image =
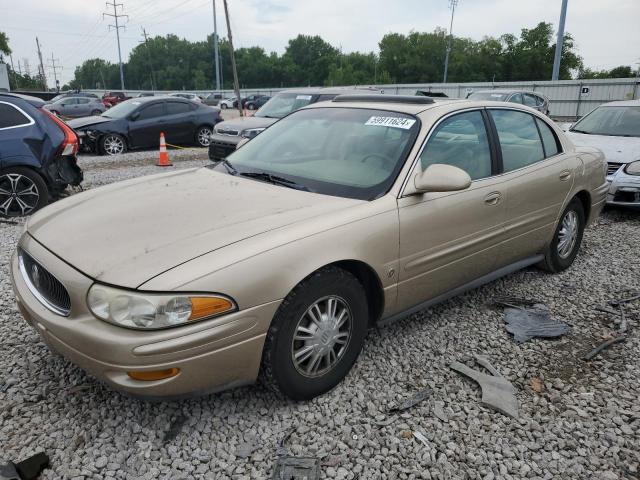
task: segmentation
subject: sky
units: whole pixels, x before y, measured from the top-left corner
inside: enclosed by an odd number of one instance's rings
[[[432,31],[437,27],[448,29],[451,11],[447,0],[228,0],[235,48],[259,45],[269,52],[283,53],[288,40],[300,33],[320,36],[344,52],[378,50],[378,41],[388,32]],[[36,72],[37,58],[35,36],[39,39],[50,84],[54,84],[52,64],[63,67],[57,70],[62,85],[72,79],[74,69],[86,59],[98,57],[117,62],[118,55],[115,31],[107,26],[113,23],[113,17],[102,17],[103,12],[113,13],[113,7],[107,8],[104,0],[0,0],[0,30],[9,36],[15,69],[26,57],[32,72]],[[627,64],[637,68],[640,61],[640,0],[569,0],[566,28],[574,37],[579,53],[588,67],[599,70]],[[192,41],[205,39],[213,30],[212,0],[112,0],[124,4],[117,11],[129,17],[121,19],[127,29],[121,30],[122,57],[125,62],[130,52],[142,39],[142,27],[152,36],[172,33]],[[453,29],[453,34],[477,39],[509,33],[518,34],[522,28],[532,28],[542,20],[558,25],[561,0],[459,0],[456,8]],[[222,0],[216,0],[219,36],[227,36]]]

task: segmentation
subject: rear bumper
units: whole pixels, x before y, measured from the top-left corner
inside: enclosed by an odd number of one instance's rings
[[[48,346],[111,387],[144,398],[175,398],[219,391],[254,382],[258,374],[266,331],[279,305],[278,301],[239,311],[232,314],[182,327],[157,331],[136,331],[118,327],[96,319],[88,310],[85,304],[86,294],[93,281],[62,261],[25,234],[19,245],[64,284],[71,298],[71,314],[67,317],[57,315],[40,303],[30,291],[19,269],[16,254],[11,260],[11,275],[18,306],[25,320],[33,327]],[[171,368],[180,369],[177,375],[163,380],[143,381],[132,379],[126,372],[165,370]]]
[[[217,161],[224,159],[229,155],[235,151],[238,144],[242,139],[244,137],[237,136],[214,134],[210,137],[210,142],[208,152],[210,160]]]

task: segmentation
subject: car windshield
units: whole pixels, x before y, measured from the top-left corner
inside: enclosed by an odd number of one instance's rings
[[[395,180],[418,133],[420,126],[417,118],[403,113],[365,109],[339,108],[316,108],[296,112],[276,123],[228,157],[228,163],[220,162],[212,167],[217,170],[323,194],[365,200],[372,200],[386,193]]]
[[[50,100],[50,102],[54,103],[63,98],[65,98],[65,95],[61,94],[59,95],[57,95]]]
[[[598,135],[640,137],[640,106],[600,106],[575,124],[570,130],[579,133]]]
[[[488,92],[477,92],[471,94],[468,98],[469,100],[488,101],[506,101],[510,93]]]
[[[109,118],[123,118],[127,116],[140,106],[142,104],[140,101],[132,100],[127,100],[116,105],[112,107],[108,110],[101,115]]]
[[[310,103],[314,95],[308,94],[282,93],[275,96],[268,101],[256,112],[255,116],[259,117],[276,118],[281,118],[296,110],[297,110]]]

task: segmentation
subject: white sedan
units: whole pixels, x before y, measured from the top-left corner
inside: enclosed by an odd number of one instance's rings
[[[596,147],[603,151],[608,164],[607,179],[610,183],[610,187],[607,198],[607,204],[640,208],[640,100],[610,102],[599,106],[572,126],[566,134],[575,145]]]

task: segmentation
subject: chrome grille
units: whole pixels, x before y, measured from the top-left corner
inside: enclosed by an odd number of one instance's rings
[[[612,175],[616,173],[623,164],[621,163],[612,162],[608,162],[607,167],[607,175]]]
[[[41,265],[23,250],[19,250],[18,255],[20,269],[24,279],[29,289],[36,298],[46,307],[53,312],[63,316],[68,316],[70,312],[71,303],[69,295],[64,285]]]
[[[240,135],[238,130],[234,130],[222,128],[216,130],[216,134],[217,133],[221,135],[236,136]]]

